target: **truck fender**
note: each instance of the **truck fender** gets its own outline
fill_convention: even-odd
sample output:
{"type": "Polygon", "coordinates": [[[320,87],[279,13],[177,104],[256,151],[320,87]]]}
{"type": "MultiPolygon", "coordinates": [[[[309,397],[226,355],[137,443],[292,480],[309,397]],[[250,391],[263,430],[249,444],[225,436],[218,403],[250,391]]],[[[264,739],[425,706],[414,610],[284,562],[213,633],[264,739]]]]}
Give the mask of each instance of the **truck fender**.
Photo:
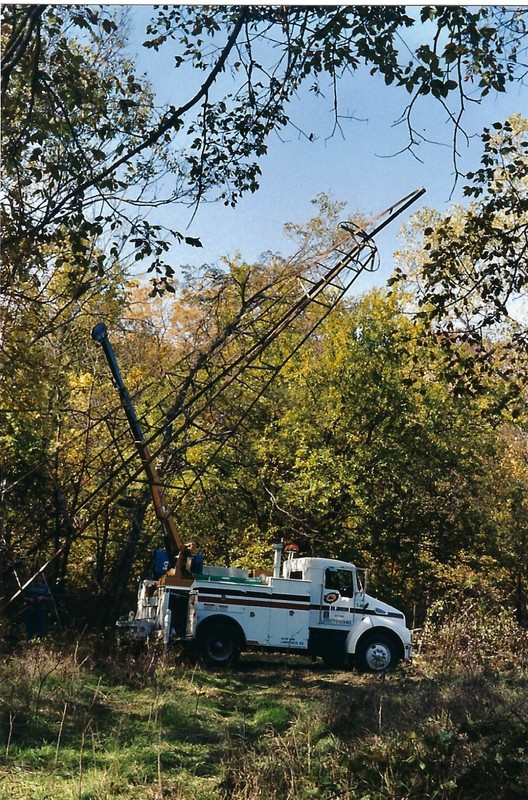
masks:
{"type": "Polygon", "coordinates": [[[369,617],[364,617],[359,624],[355,626],[347,638],[346,647],[347,645],[347,653],[352,655],[356,652],[359,640],[367,633],[376,630],[381,634],[385,634],[395,640],[401,648],[401,654],[404,655],[405,645],[399,630],[399,626],[390,619],[384,618],[378,622],[375,618],[369,617]]]}
{"type": "Polygon", "coordinates": [[[362,635],[373,628],[372,618],[369,616],[364,616],[360,622],[356,624],[348,634],[345,645],[346,647],[346,653],[350,655],[355,653],[357,643],[362,635]]]}

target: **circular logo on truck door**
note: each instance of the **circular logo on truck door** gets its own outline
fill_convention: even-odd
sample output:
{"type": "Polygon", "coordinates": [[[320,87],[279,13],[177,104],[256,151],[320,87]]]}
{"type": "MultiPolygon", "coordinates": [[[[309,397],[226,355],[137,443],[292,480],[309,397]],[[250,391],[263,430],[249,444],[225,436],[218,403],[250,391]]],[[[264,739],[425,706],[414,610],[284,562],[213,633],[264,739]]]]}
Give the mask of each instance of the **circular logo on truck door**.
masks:
{"type": "Polygon", "coordinates": [[[333,591],[325,594],[323,597],[324,602],[331,604],[335,603],[339,598],[340,596],[339,592],[333,591]]]}

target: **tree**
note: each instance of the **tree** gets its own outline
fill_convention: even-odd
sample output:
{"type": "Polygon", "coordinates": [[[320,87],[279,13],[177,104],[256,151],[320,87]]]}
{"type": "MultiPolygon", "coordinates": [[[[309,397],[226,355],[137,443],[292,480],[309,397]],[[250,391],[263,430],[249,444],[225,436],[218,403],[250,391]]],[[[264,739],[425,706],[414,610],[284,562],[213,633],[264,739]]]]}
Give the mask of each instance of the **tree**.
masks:
{"type": "Polygon", "coordinates": [[[480,169],[469,174],[465,194],[473,200],[467,209],[457,205],[445,217],[430,211],[420,212],[407,228],[409,245],[400,255],[402,266],[397,269],[391,282],[411,285],[417,301],[416,316],[427,321],[426,332],[440,339],[444,346],[452,379],[458,391],[480,391],[482,373],[499,372],[507,381],[507,389],[501,401],[504,405],[517,399],[525,386],[527,377],[528,329],[523,301],[528,284],[527,254],[528,244],[528,120],[518,115],[503,123],[495,123],[493,131],[486,130],[482,137],[484,148],[480,169]],[[413,227],[419,233],[415,239],[412,235],[413,227]]]}
{"type": "Polygon", "coordinates": [[[167,201],[195,204],[215,197],[233,206],[244,192],[258,189],[259,160],[266,152],[269,135],[289,124],[288,102],[303,84],[321,95],[327,79],[331,85],[336,128],[341,124],[338,97],[339,77],[364,65],[406,91],[410,99],[404,114],[409,126],[409,148],[420,139],[412,123],[414,109],[422,95],[431,95],[445,107],[455,130],[455,150],[464,106],[523,76],[517,58],[526,36],[524,12],[502,7],[424,7],[411,17],[403,7],[251,6],[174,6],[160,9],[148,27],[145,46],[156,49],[174,45],[175,73],[193,66],[200,78],[182,102],[157,110],[149,89],[122,53],[127,31],[122,12],[87,6],[8,6],[3,11],[4,182],[9,198],[3,209],[6,282],[22,274],[37,274],[44,267],[41,249],[52,244],[59,253],[65,242],[80,262],[100,272],[120,256],[145,261],[154,278],[154,292],[170,287],[174,270],[164,257],[172,240],[200,243],[174,230],[166,231],[146,218],[147,210],[167,201]],[[403,33],[420,24],[425,39],[409,55],[398,46],[403,33]],[[158,178],[170,174],[171,192],[167,198],[157,194],[158,178]],[[97,255],[95,260],[90,256],[94,241],[102,236],[97,255]]]}
{"type": "MultiPolygon", "coordinates": [[[[178,510],[183,530],[200,542],[208,559],[222,558],[233,564],[263,568],[273,540],[296,541],[306,554],[335,556],[369,567],[375,581],[394,602],[410,609],[415,603],[419,616],[433,599],[450,590],[493,597],[499,580],[510,602],[514,604],[516,580],[508,552],[500,545],[509,521],[492,513],[496,491],[510,473],[507,460],[502,461],[502,429],[489,413],[490,397],[503,391],[500,378],[489,378],[486,398],[453,395],[443,369],[443,353],[440,343],[431,338],[421,343],[413,323],[404,315],[405,298],[374,292],[358,301],[339,307],[297,353],[268,391],[187,493],[178,510]]],[[[240,388],[226,393],[214,417],[228,427],[250,395],[240,388]]],[[[511,552],[524,553],[522,540],[511,528],[511,552]]],[[[195,466],[209,457],[214,447],[203,441],[195,466]]]]}
{"type": "Polygon", "coordinates": [[[3,579],[11,589],[15,577],[25,580],[35,566],[58,550],[62,557],[53,563],[50,580],[61,583],[66,579],[72,540],[76,524],[71,512],[86,480],[87,466],[94,452],[90,444],[90,427],[92,423],[90,404],[95,377],[86,356],[85,342],[94,319],[101,313],[110,319],[118,316],[125,302],[120,276],[110,274],[97,278],[90,273],[89,282],[81,293],[69,275],[69,254],[62,253],[63,263],[45,283],[27,282],[19,294],[11,293],[3,308],[3,382],[0,388],[1,442],[0,478],[3,487],[2,522],[3,579]]]}
{"type": "MultiPolygon", "coordinates": [[[[18,569],[24,551],[41,561],[50,555],[55,567],[60,556],[64,578],[67,563],[81,565],[92,540],[96,555],[89,554],[97,575],[97,587],[113,600],[105,606],[110,611],[121,595],[141,543],[143,560],[153,533],[142,529],[148,497],[141,469],[135,469],[135,448],[115,406],[114,394],[95,388],[97,365],[84,353],[83,342],[89,339],[88,328],[109,298],[115,302],[106,307],[107,314],[113,317],[130,302],[119,274],[114,283],[103,278],[80,294],[70,281],[68,257],[64,254],[62,268],[56,268],[45,287],[29,286],[17,301],[11,296],[12,317],[5,343],[15,372],[17,346],[27,347],[29,336],[43,348],[30,351],[38,358],[34,371],[20,370],[21,387],[34,387],[40,380],[40,402],[47,405],[50,431],[38,453],[39,469],[29,468],[29,477],[40,470],[60,484],[60,492],[44,491],[62,502],[52,516],[39,498],[26,516],[13,514],[14,536],[10,535],[9,552],[11,571],[18,569]],[[109,545],[123,519],[118,500],[135,510],[131,530],[119,553],[109,545]],[[50,377],[49,384],[35,375],[44,365],[43,355],[50,347],[59,376],[50,377]],[[24,525],[33,517],[42,521],[37,535],[23,535],[24,525]],[[22,309],[40,313],[38,325],[22,309]],[[59,532],[61,523],[66,523],[63,538],[59,532]]],[[[208,466],[239,421],[244,405],[250,408],[286,357],[279,351],[277,365],[261,359],[253,373],[253,397],[247,400],[248,372],[237,383],[235,365],[245,363],[246,352],[259,344],[299,296],[299,271],[307,273],[306,264],[276,258],[267,267],[233,263],[229,273],[211,271],[197,288],[195,275],[178,303],[176,335],[171,343],[163,342],[161,316],[157,320],[158,333],[153,327],[151,300],[148,320],[134,311],[134,324],[124,323],[127,333],[118,350],[125,353],[124,368],[132,395],[138,380],[143,401],[149,409],[144,430],[164,455],[165,470],[176,477],[167,495],[180,501],[208,466]],[[156,377],[150,365],[158,363],[162,349],[170,366],[167,374],[156,377]],[[218,392],[232,384],[228,397],[218,402],[218,392]],[[191,330],[183,326],[185,305],[191,330]],[[216,399],[216,409],[209,408],[216,399]]],[[[16,507],[19,471],[13,458],[8,460],[4,469],[9,478],[10,509],[16,507]]],[[[301,326],[295,336],[306,336],[306,328],[301,326]]],[[[26,409],[16,408],[15,415],[23,415],[26,409]]],[[[102,384],[108,386],[106,372],[102,384]]]]}

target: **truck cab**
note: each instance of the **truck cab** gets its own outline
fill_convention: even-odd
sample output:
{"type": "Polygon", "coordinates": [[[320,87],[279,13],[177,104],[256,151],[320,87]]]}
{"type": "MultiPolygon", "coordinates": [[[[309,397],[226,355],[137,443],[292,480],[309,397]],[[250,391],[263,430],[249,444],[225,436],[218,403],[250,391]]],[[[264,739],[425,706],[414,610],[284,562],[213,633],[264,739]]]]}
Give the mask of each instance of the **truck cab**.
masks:
{"type": "Polygon", "coordinates": [[[328,665],[339,666],[353,659],[362,670],[379,671],[392,668],[401,658],[410,658],[412,650],[412,635],[406,626],[405,615],[399,610],[367,594],[360,572],[353,563],[331,559],[303,557],[287,559],[283,566],[283,575],[289,579],[308,581],[310,586],[310,649],[313,654],[321,657],[328,665]]]}

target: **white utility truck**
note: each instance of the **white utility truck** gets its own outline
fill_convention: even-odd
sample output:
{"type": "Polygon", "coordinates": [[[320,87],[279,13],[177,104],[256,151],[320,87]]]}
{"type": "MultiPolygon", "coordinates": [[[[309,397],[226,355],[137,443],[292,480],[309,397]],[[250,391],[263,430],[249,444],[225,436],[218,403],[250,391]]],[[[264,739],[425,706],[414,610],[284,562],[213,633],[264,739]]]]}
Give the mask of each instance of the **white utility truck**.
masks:
{"type": "Polygon", "coordinates": [[[128,629],[133,639],[169,642],[176,640],[195,645],[207,665],[218,667],[233,664],[242,650],[262,650],[302,654],[321,658],[326,665],[338,667],[353,663],[361,670],[375,672],[390,670],[403,658],[410,658],[412,649],[412,636],[401,611],[367,594],[358,570],[352,563],[324,558],[299,557],[293,549],[282,563],[283,544],[275,544],[274,575],[251,578],[246,570],[204,566],[202,573],[187,579],[166,574],[158,580],[145,580],[140,583],[137,610],[118,622],[119,627],[128,629]]]}
{"type": "MultiPolygon", "coordinates": [[[[120,372],[104,322],[93,327],[92,336],[103,348],[149,485],[156,514],[162,524],[168,560],[167,569],[155,579],[140,582],[137,610],[118,622],[137,640],[158,639],[166,644],[174,639],[197,644],[206,662],[215,666],[231,664],[243,649],[254,648],[310,654],[336,666],[353,659],[360,668],[376,672],[387,670],[411,654],[411,635],[402,612],[368,595],[355,566],[349,562],[320,558],[300,557],[292,550],[282,564],[282,545],[274,545],[276,553],[273,575],[256,578],[244,570],[186,565],[188,553],[177,527],[174,513],[155,463],[157,457],[196,424],[202,437],[207,435],[201,415],[232,382],[240,380],[247,391],[256,375],[253,404],[303,343],[347,293],[356,279],[365,271],[376,269],[377,257],[374,236],[424,194],[424,189],[418,189],[378,215],[370,224],[359,228],[351,222],[341,223],[344,233],[330,250],[312,262],[286,273],[281,296],[276,296],[279,287],[272,283],[269,295],[260,287],[245,301],[243,310],[210,342],[209,351],[198,353],[181,385],[174,388],[175,404],[165,415],[163,445],[151,450],[156,435],[146,439],[120,372]],[[268,347],[309,308],[313,309],[308,328],[293,350],[270,357],[268,347]],[[206,368],[210,361],[215,366],[209,374],[206,368]]],[[[223,445],[237,427],[232,425],[220,434],[223,445]]],[[[218,441],[219,432],[212,425],[211,440],[218,441]]],[[[124,488],[137,476],[137,472],[126,479],[124,488]]]]}

